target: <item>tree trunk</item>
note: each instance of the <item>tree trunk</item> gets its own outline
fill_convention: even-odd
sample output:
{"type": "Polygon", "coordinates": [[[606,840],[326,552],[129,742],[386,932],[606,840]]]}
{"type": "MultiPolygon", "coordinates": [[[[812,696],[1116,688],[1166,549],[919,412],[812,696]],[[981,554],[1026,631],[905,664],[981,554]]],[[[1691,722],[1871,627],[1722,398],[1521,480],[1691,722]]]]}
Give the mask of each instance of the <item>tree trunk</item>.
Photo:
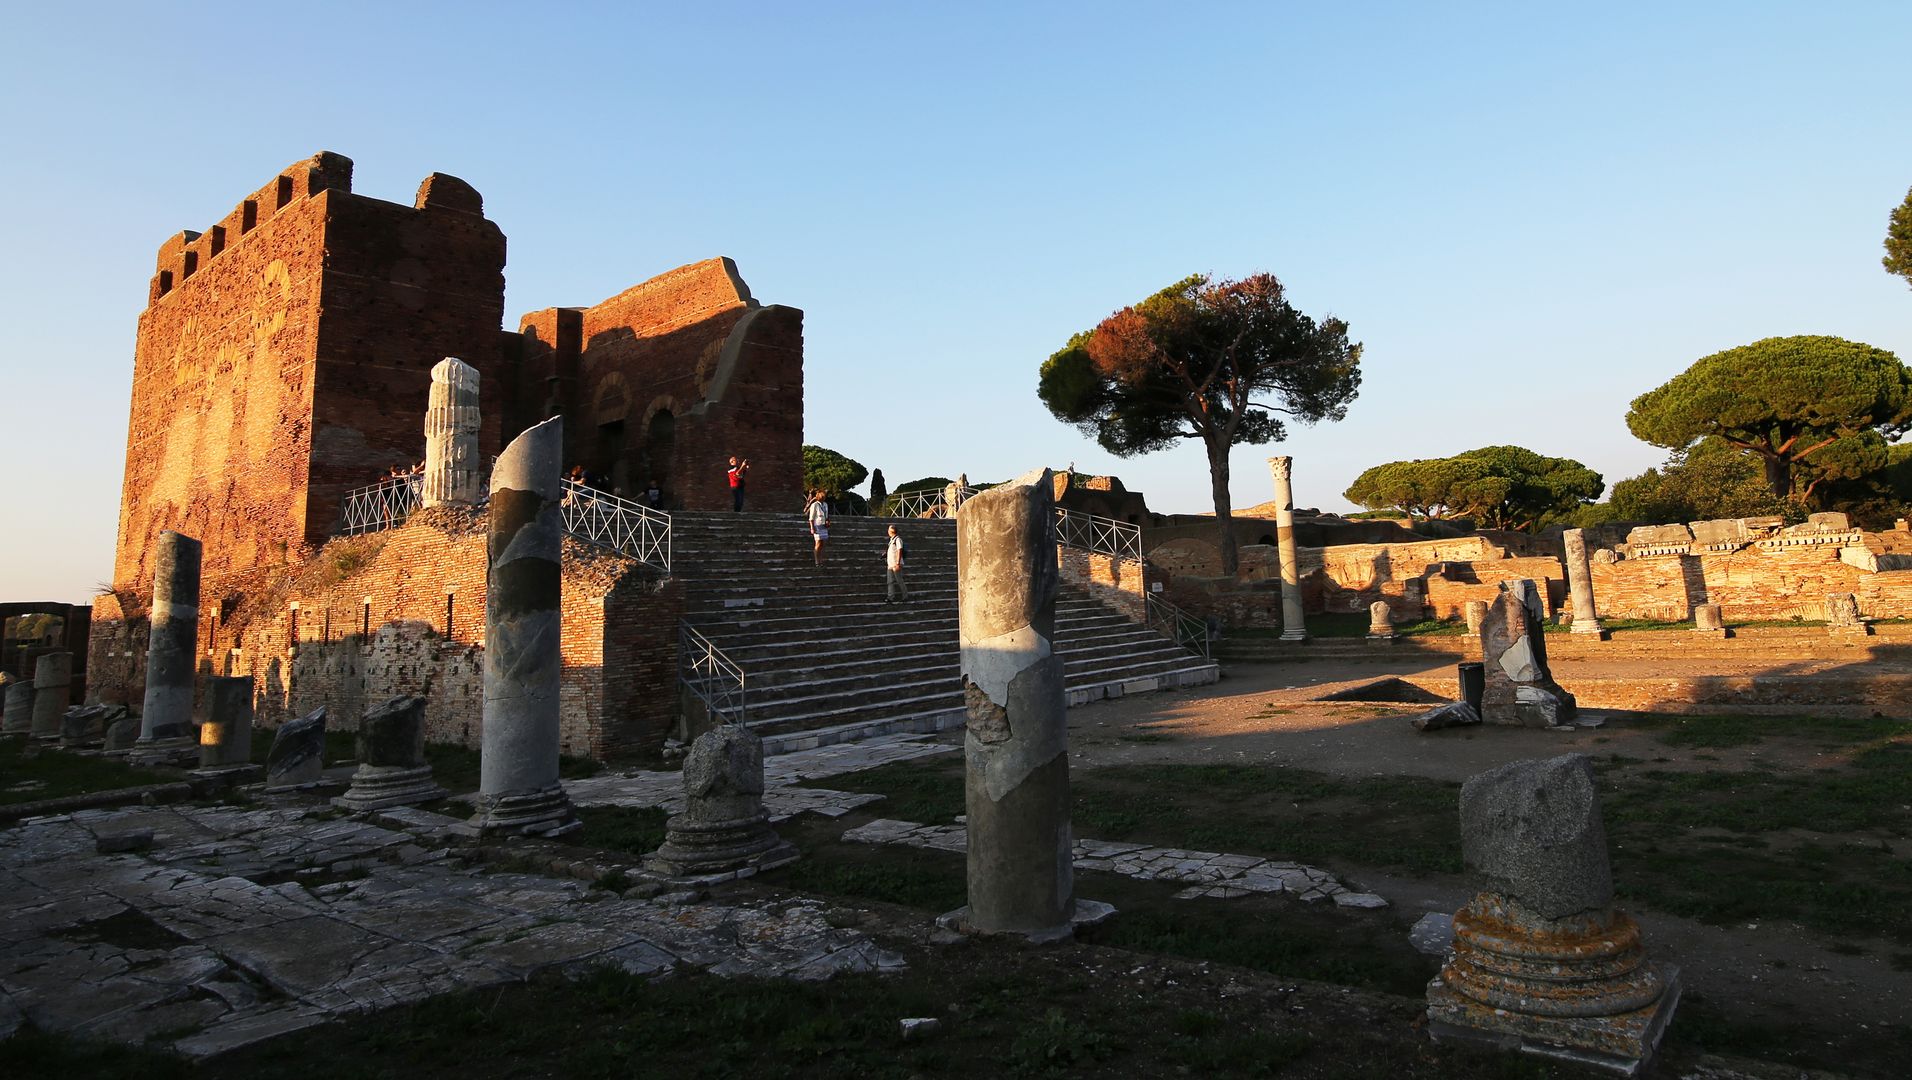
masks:
{"type": "Polygon", "coordinates": [[[1783,454],[1762,454],[1766,481],[1775,496],[1781,499],[1788,499],[1792,493],[1791,461],[1783,454]]]}
{"type": "Polygon", "coordinates": [[[1219,546],[1222,575],[1232,578],[1237,573],[1238,565],[1237,543],[1232,527],[1232,503],[1229,487],[1229,446],[1225,443],[1219,447],[1205,441],[1210,466],[1213,503],[1220,532],[1219,546]]]}

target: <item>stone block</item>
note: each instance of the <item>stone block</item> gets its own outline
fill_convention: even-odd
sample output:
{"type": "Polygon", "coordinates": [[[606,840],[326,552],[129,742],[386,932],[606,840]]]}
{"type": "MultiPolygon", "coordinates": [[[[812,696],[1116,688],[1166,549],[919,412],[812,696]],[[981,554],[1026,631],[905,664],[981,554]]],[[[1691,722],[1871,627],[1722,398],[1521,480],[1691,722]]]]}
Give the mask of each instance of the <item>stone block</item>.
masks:
{"type": "Polygon", "coordinates": [[[325,707],[320,707],[305,716],[281,725],[275,735],[267,760],[267,789],[299,787],[320,782],[324,768],[323,758],[327,717],[325,707]]]}
{"type": "Polygon", "coordinates": [[[1423,732],[1437,731],[1453,727],[1477,725],[1483,721],[1476,709],[1465,701],[1460,701],[1441,706],[1414,718],[1411,722],[1416,729],[1423,732]]]}
{"type": "Polygon", "coordinates": [[[1693,532],[1684,524],[1670,524],[1666,525],[1637,527],[1629,531],[1626,541],[1629,548],[1662,548],[1689,545],[1694,542],[1693,532]]]}

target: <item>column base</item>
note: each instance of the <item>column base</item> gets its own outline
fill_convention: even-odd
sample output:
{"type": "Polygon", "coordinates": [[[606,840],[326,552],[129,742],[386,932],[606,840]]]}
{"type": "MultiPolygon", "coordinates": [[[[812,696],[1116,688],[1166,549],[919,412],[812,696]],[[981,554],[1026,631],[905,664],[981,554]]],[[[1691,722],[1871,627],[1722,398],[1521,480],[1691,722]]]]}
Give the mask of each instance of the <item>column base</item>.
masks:
{"type": "Polygon", "coordinates": [[[350,788],[342,795],[332,798],[331,805],[355,812],[431,802],[444,797],[445,789],[433,782],[431,766],[362,766],[353,775],[350,788]]]}
{"type": "Polygon", "coordinates": [[[1070,940],[1078,929],[1097,925],[1112,917],[1117,911],[1110,903],[1079,899],[1074,900],[1074,910],[1069,921],[1054,927],[1028,931],[994,931],[977,927],[970,921],[970,909],[967,905],[937,917],[934,924],[940,928],[971,936],[1019,937],[1031,944],[1047,944],[1070,940]]]}
{"type": "Polygon", "coordinates": [[[1652,965],[1666,989],[1654,1003],[1635,1011],[1611,1016],[1561,1017],[1536,1015],[1496,1009],[1467,998],[1437,978],[1428,987],[1428,1033],[1435,1042],[1465,1042],[1580,1063],[1606,1069],[1627,1077],[1637,1075],[1650,1063],[1676,1009],[1681,991],[1677,966],[1652,965]]]}
{"type": "Polygon", "coordinates": [[[1308,640],[1308,635],[1305,629],[1300,629],[1292,630],[1284,629],[1281,634],[1279,640],[1289,642],[1300,642],[1308,640]]]}
{"type": "Polygon", "coordinates": [[[479,834],[498,833],[520,833],[547,836],[560,835],[582,827],[560,783],[549,787],[535,792],[496,796],[478,795],[478,811],[467,823],[468,828],[479,834]]]}

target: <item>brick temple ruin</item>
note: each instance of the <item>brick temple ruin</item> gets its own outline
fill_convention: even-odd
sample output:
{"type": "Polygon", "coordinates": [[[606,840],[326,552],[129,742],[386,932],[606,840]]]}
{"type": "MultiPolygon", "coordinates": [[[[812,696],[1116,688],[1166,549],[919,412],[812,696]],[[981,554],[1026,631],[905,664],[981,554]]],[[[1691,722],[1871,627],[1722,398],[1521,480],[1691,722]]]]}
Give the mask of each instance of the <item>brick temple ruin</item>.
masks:
{"type": "MultiPolygon", "coordinates": [[[[139,702],[155,538],[172,529],[204,542],[200,641],[202,673],[255,675],[266,723],[317,697],[348,708],[388,665],[434,692],[433,736],[470,739],[473,655],[481,640],[484,536],[456,514],[441,514],[399,537],[331,543],[345,493],[419,461],[427,372],[445,356],[460,357],[481,375],[482,461],[534,422],[563,416],[566,459],[629,491],[656,479],[675,508],[728,507],[724,460],[741,449],[750,456],[752,497],[794,506],[802,489],[802,311],[756,301],[730,259],[716,258],[666,272],[591,307],[552,307],[524,316],[515,332],[503,328],[506,238],[471,185],[441,173],[424,178],[410,206],[353,193],[351,160],[325,152],[286,168],[203,232],[183,231],[162,244],[137,334],[126,465],[112,588],[94,606],[88,647],[91,697],[110,703],[139,702]]],[[[674,627],[667,596],[630,561],[586,551],[565,565],[568,749],[599,754],[651,735],[627,685],[655,650],[640,626],[674,627]],[[637,716],[608,728],[605,715],[637,716]]]]}

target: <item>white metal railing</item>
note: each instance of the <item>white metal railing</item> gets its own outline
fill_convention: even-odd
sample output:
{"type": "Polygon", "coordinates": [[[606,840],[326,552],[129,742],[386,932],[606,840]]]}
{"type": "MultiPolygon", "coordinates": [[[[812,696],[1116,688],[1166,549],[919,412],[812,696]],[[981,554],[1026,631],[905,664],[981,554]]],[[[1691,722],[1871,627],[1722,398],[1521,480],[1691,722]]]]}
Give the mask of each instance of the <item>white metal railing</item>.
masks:
{"type": "Polygon", "coordinates": [[[1141,529],[1138,525],[1057,507],[1057,543],[1099,554],[1142,561],[1141,529]]]}
{"type": "Polygon", "coordinates": [[[722,723],[743,725],[747,717],[746,677],[742,668],[732,661],[705,636],[680,618],[679,653],[679,679],[722,723]]]}
{"type": "Polygon", "coordinates": [[[348,536],[380,531],[402,525],[422,501],[422,475],[409,475],[387,479],[379,483],[347,492],[342,500],[339,534],[348,536]]]}
{"type": "Polygon", "coordinates": [[[1205,658],[1211,658],[1211,636],[1207,620],[1199,618],[1147,592],[1145,609],[1147,624],[1162,632],[1179,646],[1198,653],[1205,658]]]}
{"type": "Polygon", "coordinates": [[[668,574],[671,570],[673,537],[671,515],[639,503],[610,494],[566,478],[563,482],[562,510],[565,531],[576,539],[610,549],[668,574]]]}
{"type": "Polygon", "coordinates": [[[966,487],[955,488],[952,504],[950,488],[944,487],[889,494],[879,503],[871,506],[870,516],[893,518],[929,518],[952,517],[963,502],[977,494],[977,489],[966,487]]]}

